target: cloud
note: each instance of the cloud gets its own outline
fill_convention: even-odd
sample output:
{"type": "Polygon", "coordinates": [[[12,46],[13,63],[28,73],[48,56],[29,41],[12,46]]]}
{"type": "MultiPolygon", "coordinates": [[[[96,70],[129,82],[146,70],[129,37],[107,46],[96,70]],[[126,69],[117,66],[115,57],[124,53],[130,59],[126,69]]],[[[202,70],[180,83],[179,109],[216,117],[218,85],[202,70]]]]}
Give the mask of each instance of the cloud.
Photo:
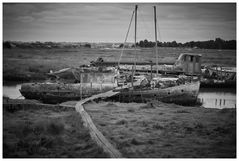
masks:
{"type": "MultiPolygon", "coordinates": [[[[67,41],[122,41],[126,33],[131,15],[135,4],[129,3],[45,3],[3,3],[3,31],[4,39],[21,40],[25,41],[32,40],[67,41]]],[[[138,13],[138,38],[148,38],[153,40],[153,5],[157,5],[157,15],[159,27],[164,41],[176,40],[179,41],[203,39],[207,39],[214,37],[222,36],[222,38],[235,39],[236,37],[236,3],[160,3],[145,3],[143,4],[139,4],[138,13]]],[[[133,30],[131,30],[130,39],[131,41],[133,30]]]]}

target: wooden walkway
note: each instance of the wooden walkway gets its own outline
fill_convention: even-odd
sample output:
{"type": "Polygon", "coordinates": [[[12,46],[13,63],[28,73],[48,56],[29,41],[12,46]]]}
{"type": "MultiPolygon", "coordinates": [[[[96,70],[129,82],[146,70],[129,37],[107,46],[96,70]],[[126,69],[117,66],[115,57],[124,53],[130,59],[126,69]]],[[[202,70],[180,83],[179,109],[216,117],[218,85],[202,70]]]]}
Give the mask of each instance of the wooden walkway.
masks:
{"type": "Polygon", "coordinates": [[[98,94],[79,101],[75,106],[76,111],[80,114],[84,123],[84,126],[88,128],[91,136],[96,142],[100,147],[102,147],[105,152],[109,154],[111,158],[122,158],[122,156],[120,152],[105,138],[101,132],[97,129],[88,113],[84,110],[83,104],[91,100],[93,100],[99,98],[104,98],[113,96],[119,93],[120,92],[113,92],[112,90],[107,92],[98,94]]]}

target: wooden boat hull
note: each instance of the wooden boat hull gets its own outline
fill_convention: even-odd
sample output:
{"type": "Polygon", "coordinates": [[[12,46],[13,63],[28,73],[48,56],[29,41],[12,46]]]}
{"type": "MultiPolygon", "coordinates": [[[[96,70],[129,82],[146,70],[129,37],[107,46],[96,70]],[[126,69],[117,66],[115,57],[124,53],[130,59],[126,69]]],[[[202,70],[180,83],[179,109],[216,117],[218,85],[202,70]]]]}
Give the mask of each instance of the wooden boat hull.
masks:
{"type": "Polygon", "coordinates": [[[30,99],[35,99],[40,100],[45,103],[49,103],[52,104],[64,102],[74,100],[80,100],[81,98],[81,96],[79,95],[73,95],[73,92],[71,95],[68,93],[63,94],[65,95],[59,95],[55,93],[50,92],[46,93],[40,92],[28,92],[22,91],[20,90],[21,93],[25,98],[30,99]]]}
{"type": "MultiPolygon", "coordinates": [[[[117,96],[113,96],[111,99],[117,100],[123,102],[146,102],[144,101],[155,99],[163,102],[180,104],[184,105],[188,105],[193,104],[196,102],[199,90],[200,85],[200,81],[183,84],[177,86],[169,87],[162,89],[157,88],[151,89],[145,89],[139,90],[141,89],[128,90],[130,89],[122,90],[117,96]]],[[[105,92],[111,90],[115,88],[115,86],[103,86],[103,88],[97,90],[97,89],[82,88],[82,92],[78,84],[43,84],[45,83],[39,84],[32,85],[34,84],[27,84],[23,85],[20,91],[23,96],[28,99],[35,99],[43,101],[45,103],[58,103],[67,101],[72,100],[79,100],[82,98],[90,97],[91,95],[100,93],[105,92]]]]}
{"type": "Polygon", "coordinates": [[[236,88],[236,81],[234,80],[225,80],[221,81],[216,79],[204,79],[202,80],[201,81],[201,85],[199,85],[203,88],[236,88]]]}
{"type": "Polygon", "coordinates": [[[82,98],[90,97],[91,95],[100,93],[105,92],[111,90],[115,87],[117,86],[117,84],[113,84],[107,83],[103,84],[99,83],[98,84],[94,83],[95,84],[87,83],[83,83],[81,88],[81,84],[73,84],[53,83],[49,84],[45,83],[25,83],[27,84],[23,84],[20,90],[21,94],[27,99],[33,99],[40,100],[45,103],[59,103],[72,100],[79,100],[82,98]]]}
{"type": "Polygon", "coordinates": [[[196,103],[198,94],[199,92],[200,85],[200,81],[195,81],[197,82],[193,82],[181,85],[170,87],[163,89],[158,89],[158,88],[147,90],[138,90],[126,91],[122,91],[118,96],[114,96],[114,99],[116,99],[122,102],[133,102],[131,101],[138,102],[144,102],[148,100],[152,100],[153,99],[168,103],[173,103],[183,105],[191,105],[196,103]]]}
{"type": "Polygon", "coordinates": [[[236,86],[236,68],[232,67],[207,67],[207,68],[203,70],[202,76],[203,76],[201,80],[201,87],[210,88],[235,88],[236,86]]]}

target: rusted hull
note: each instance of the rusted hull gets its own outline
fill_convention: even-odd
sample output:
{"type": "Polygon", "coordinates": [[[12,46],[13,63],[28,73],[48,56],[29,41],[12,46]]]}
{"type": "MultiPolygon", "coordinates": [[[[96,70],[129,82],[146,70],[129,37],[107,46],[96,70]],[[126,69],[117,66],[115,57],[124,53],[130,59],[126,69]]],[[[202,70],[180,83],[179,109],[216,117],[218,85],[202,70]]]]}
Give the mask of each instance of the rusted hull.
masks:
{"type": "Polygon", "coordinates": [[[235,88],[236,86],[236,68],[232,67],[208,67],[203,71],[202,76],[203,76],[201,80],[201,87],[218,88],[235,88]]]}
{"type": "Polygon", "coordinates": [[[170,87],[163,89],[159,89],[139,90],[134,90],[126,92],[122,92],[117,96],[113,98],[116,99],[122,102],[133,102],[131,101],[138,102],[144,102],[148,100],[152,100],[153,99],[168,103],[172,103],[184,105],[188,105],[195,104],[197,100],[197,98],[199,91],[200,85],[200,81],[195,81],[197,82],[193,82],[182,85],[171,87],[170,87]]]}
{"type": "MultiPolygon", "coordinates": [[[[113,84],[104,84],[99,87],[99,86],[92,88],[86,84],[80,88],[80,84],[48,84],[27,84],[23,85],[20,91],[25,98],[30,99],[35,99],[43,101],[45,103],[58,103],[67,101],[72,100],[79,100],[82,98],[90,97],[91,95],[100,93],[108,91],[114,89],[116,86],[113,84]]],[[[142,102],[147,101],[153,99],[159,100],[164,102],[180,104],[185,105],[193,104],[196,102],[199,90],[200,81],[183,84],[177,86],[169,87],[162,89],[157,88],[151,89],[137,89],[125,91],[121,91],[120,94],[111,98],[117,100],[124,102],[142,102]]]]}
{"type": "Polygon", "coordinates": [[[219,81],[215,79],[205,79],[207,80],[203,80],[202,79],[201,84],[200,86],[204,88],[236,88],[236,81],[231,80],[225,81],[226,80],[222,81],[219,81]]]}
{"type": "Polygon", "coordinates": [[[82,98],[90,97],[91,95],[100,93],[105,92],[111,90],[115,87],[116,87],[116,84],[100,84],[83,83],[81,88],[81,84],[65,84],[59,83],[61,84],[55,83],[50,84],[44,83],[25,83],[27,84],[23,84],[20,90],[21,94],[27,99],[33,99],[40,100],[45,103],[58,103],[73,100],[79,100],[82,98]]]}
{"type": "Polygon", "coordinates": [[[72,94],[66,93],[62,95],[60,95],[56,93],[48,92],[49,93],[37,92],[27,92],[21,91],[21,93],[25,98],[29,99],[33,99],[40,100],[45,103],[50,103],[52,104],[64,102],[72,100],[77,100],[81,99],[81,96],[79,95],[73,95],[73,92],[72,94]]]}

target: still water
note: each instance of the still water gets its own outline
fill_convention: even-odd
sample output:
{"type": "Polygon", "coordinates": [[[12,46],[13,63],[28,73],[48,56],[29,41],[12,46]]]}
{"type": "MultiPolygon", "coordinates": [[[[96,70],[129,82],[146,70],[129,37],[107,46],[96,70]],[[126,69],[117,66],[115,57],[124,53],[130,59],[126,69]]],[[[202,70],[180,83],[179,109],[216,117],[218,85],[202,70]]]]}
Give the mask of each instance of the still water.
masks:
{"type": "MultiPolygon", "coordinates": [[[[198,97],[198,98],[202,104],[205,108],[220,108],[218,109],[227,108],[235,108],[236,106],[236,90],[234,89],[225,88],[221,89],[211,88],[203,88],[202,90],[201,88],[198,97]]],[[[9,84],[4,84],[3,89],[3,95],[13,99],[19,98],[17,99],[24,99],[19,90],[21,88],[21,84],[11,83],[9,84]]]]}
{"type": "Polygon", "coordinates": [[[21,94],[19,90],[21,88],[21,84],[17,84],[13,82],[12,83],[4,84],[3,87],[3,96],[6,96],[12,99],[17,99],[15,98],[20,99],[24,99],[24,98],[21,94]]]}
{"type": "Polygon", "coordinates": [[[236,89],[226,88],[216,89],[218,88],[202,88],[199,93],[198,98],[202,104],[205,108],[220,108],[218,109],[227,108],[236,108],[236,89]]]}

